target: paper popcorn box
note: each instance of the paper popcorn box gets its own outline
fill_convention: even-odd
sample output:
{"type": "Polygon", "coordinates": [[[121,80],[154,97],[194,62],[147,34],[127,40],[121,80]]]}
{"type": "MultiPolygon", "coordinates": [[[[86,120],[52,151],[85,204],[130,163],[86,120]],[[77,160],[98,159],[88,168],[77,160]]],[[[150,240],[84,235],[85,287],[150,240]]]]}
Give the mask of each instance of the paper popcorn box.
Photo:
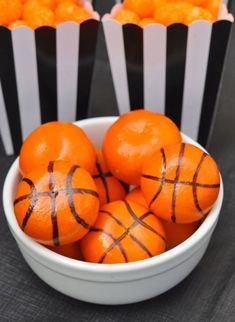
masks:
{"type": "Polygon", "coordinates": [[[175,122],[185,134],[205,145],[207,144],[213,124],[217,96],[219,89],[233,17],[227,13],[226,6],[221,9],[229,20],[220,20],[214,23],[210,23],[206,21],[195,21],[189,27],[182,24],[174,24],[168,27],[155,23],[142,28],[137,25],[131,24],[122,25],[112,18],[121,7],[118,3],[113,9],[111,14],[107,14],[102,18],[102,22],[116,96],[120,114],[139,108],[144,108],[165,114],[175,122]]]}
{"type": "Polygon", "coordinates": [[[72,122],[78,119],[85,118],[87,115],[90,91],[99,22],[99,15],[93,9],[89,2],[84,2],[85,7],[93,13],[93,19],[85,21],[80,24],[69,22],[61,23],[57,28],[41,27],[35,30],[25,27],[18,27],[12,31],[5,27],[0,27],[0,130],[3,143],[7,154],[18,153],[23,140],[31,131],[42,123],[57,120],[72,122]]]}

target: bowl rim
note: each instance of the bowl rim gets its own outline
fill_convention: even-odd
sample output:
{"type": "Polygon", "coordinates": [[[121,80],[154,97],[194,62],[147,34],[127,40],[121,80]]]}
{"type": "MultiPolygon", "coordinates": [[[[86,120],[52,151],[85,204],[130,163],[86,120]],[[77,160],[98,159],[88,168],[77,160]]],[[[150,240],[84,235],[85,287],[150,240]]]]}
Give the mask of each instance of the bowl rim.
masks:
{"type": "MultiPolygon", "coordinates": [[[[213,231],[218,219],[223,200],[224,191],[222,178],[220,175],[220,189],[218,197],[214,205],[209,214],[195,232],[185,241],[173,248],[157,256],[134,262],[115,264],[104,264],[92,263],[71,259],[56,253],[39,244],[24,233],[20,228],[15,217],[13,205],[11,198],[12,191],[15,185],[15,180],[19,173],[19,159],[18,156],[11,166],[4,181],[3,192],[3,206],[6,218],[10,229],[15,239],[21,243],[33,253],[45,259],[44,267],[47,260],[62,267],[93,273],[100,273],[105,274],[133,272],[159,266],[173,260],[193,248],[208,236],[209,232],[213,231]]],[[[104,123],[107,125],[111,125],[119,117],[96,117],[75,122],[74,124],[81,126],[82,128],[87,125],[91,126],[104,123]]],[[[206,151],[200,144],[190,138],[181,132],[183,140],[196,146],[206,151]]]]}

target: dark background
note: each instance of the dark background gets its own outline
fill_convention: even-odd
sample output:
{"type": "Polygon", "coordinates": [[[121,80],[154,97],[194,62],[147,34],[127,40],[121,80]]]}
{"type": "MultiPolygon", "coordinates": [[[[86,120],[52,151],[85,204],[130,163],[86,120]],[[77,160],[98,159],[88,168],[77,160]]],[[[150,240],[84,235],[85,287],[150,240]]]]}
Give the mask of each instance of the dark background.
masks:
{"type": "MultiPolygon", "coordinates": [[[[88,321],[95,322],[112,321],[170,321],[216,321],[220,322],[235,321],[235,191],[234,187],[235,179],[235,85],[235,31],[232,30],[231,43],[226,62],[214,131],[209,146],[209,151],[218,162],[223,178],[225,186],[225,197],[220,219],[206,254],[197,267],[185,280],[173,289],[162,295],[148,301],[126,306],[101,306],[84,303],[67,297],[55,291],[44,283],[32,272],[23,259],[8,229],[3,213],[2,205],[0,205],[0,321],[88,321]]],[[[118,113],[106,54],[103,42],[103,35],[101,30],[99,45],[97,49],[97,57],[90,106],[90,116],[114,115],[118,113]]],[[[0,187],[1,191],[6,174],[15,157],[5,157],[1,144],[0,149],[0,187]]],[[[110,9],[113,1],[101,0],[96,3],[101,14],[110,9]]],[[[235,13],[235,6],[233,1],[231,11],[235,13]]]]}

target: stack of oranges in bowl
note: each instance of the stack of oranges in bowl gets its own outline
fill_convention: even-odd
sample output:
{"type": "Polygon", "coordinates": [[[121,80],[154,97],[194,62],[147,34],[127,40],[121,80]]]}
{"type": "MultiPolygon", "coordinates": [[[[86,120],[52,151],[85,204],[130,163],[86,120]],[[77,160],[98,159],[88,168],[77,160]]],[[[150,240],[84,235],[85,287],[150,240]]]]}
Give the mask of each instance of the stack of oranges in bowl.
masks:
{"type": "Polygon", "coordinates": [[[16,190],[14,201],[15,214],[19,225],[24,232],[36,241],[56,252],[68,257],[84,260],[88,262],[110,264],[138,261],[156,256],[186,240],[197,228],[210,211],[217,199],[220,188],[220,177],[218,168],[212,157],[194,145],[182,142],[181,134],[175,124],[168,118],[160,114],[144,110],[137,110],[123,115],[108,129],[104,137],[101,151],[97,151],[83,130],[76,125],[60,122],[53,122],[43,125],[30,134],[22,146],[19,159],[22,178],[16,190]]]}
{"type": "Polygon", "coordinates": [[[186,25],[190,25],[193,21],[200,20],[205,20],[211,22],[216,21],[218,16],[219,7],[221,3],[221,0],[184,0],[180,1],[176,0],[124,0],[122,8],[115,14],[114,18],[122,24],[130,23],[137,24],[142,27],[156,22],[168,26],[174,23],[182,23],[186,25]]]}
{"type": "Polygon", "coordinates": [[[0,0],[0,25],[7,26],[10,30],[18,26],[27,26],[33,29],[43,26],[47,26],[56,27],[59,23],[67,21],[71,21],[79,23],[92,18],[92,13],[84,6],[84,2],[79,0],[10,0],[12,1],[4,0],[0,0]]]}

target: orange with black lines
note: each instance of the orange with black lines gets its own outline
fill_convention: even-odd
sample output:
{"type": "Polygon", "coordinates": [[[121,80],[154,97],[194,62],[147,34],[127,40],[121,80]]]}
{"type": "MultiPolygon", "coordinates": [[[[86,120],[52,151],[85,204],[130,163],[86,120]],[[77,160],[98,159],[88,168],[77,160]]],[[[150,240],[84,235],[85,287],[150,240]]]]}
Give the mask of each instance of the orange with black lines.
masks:
{"type": "Polygon", "coordinates": [[[218,196],[220,185],[220,177],[218,168],[213,158],[197,147],[190,144],[182,143],[183,144],[170,145],[162,148],[150,158],[143,168],[141,179],[141,188],[151,210],[158,216],[167,221],[179,223],[188,223],[200,220],[205,217],[215,202],[218,196]]]}
{"type": "MultiPolygon", "coordinates": [[[[183,224],[179,224],[165,221],[166,220],[161,220],[161,222],[164,228],[166,237],[166,242],[167,248],[171,248],[176,246],[184,241],[192,235],[199,226],[201,222],[195,222],[183,224]]],[[[143,193],[139,187],[137,187],[128,193],[125,199],[129,201],[135,202],[148,208],[148,205],[143,193]]]]}
{"type": "Polygon", "coordinates": [[[91,176],[87,171],[72,163],[64,161],[50,161],[46,170],[44,166],[37,168],[22,179],[17,188],[14,201],[14,208],[16,217],[19,225],[26,234],[42,244],[58,246],[74,242],[82,238],[89,230],[94,223],[98,215],[99,203],[97,189],[91,176]]]}
{"type": "Polygon", "coordinates": [[[101,206],[112,201],[121,200],[125,197],[127,188],[124,183],[120,182],[119,180],[115,178],[109,170],[106,163],[100,150],[95,151],[97,155],[96,164],[96,169],[93,175],[93,178],[97,187],[100,201],[100,206],[101,206]]]}
{"type": "Polygon", "coordinates": [[[161,223],[148,209],[136,203],[125,201],[115,201],[102,207],[99,213],[95,226],[91,228],[90,232],[81,240],[81,250],[85,260],[89,262],[109,264],[118,263],[124,263],[146,259],[164,252],[165,248],[165,233],[161,223]]]}

